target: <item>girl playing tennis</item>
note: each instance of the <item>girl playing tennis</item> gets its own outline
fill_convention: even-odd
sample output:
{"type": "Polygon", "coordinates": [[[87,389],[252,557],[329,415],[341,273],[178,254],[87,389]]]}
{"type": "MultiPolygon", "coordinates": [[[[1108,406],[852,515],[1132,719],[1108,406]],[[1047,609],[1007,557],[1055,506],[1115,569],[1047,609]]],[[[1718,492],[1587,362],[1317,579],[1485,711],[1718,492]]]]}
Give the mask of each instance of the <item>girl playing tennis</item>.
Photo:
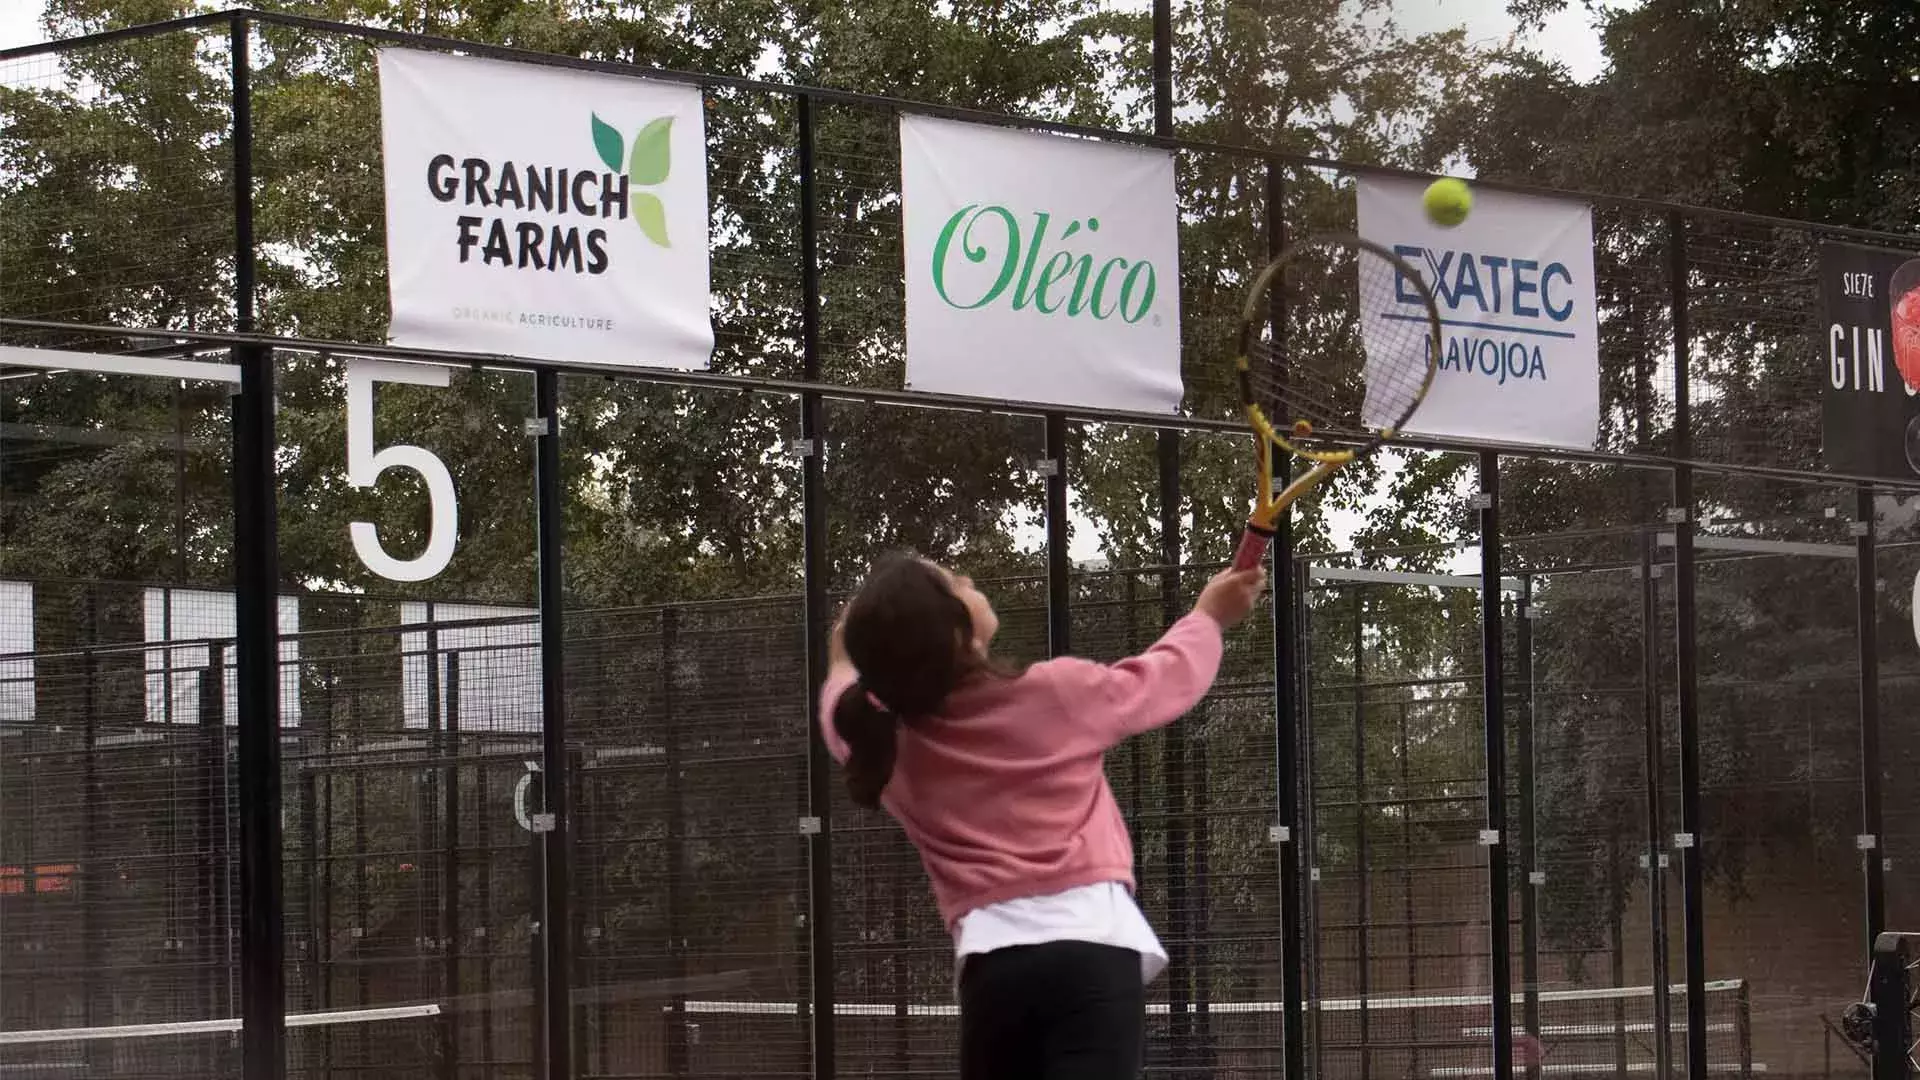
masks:
{"type": "Polygon", "coordinates": [[[1104,753],[1128,737],[1169,724],[1197,704],[1218,673],[1223,631],[1247,617],[1266,581],[1262,570],[1228,571],[1210,580],[1193,610],[1143,654],[1110,666],[1064,657],[1017,670],[995,660],[988,649],[999,624],[991,605],[969,580],[919,558],[895,555],[878,563],[847,607],[833,633],[830,673],[822,690],[823,735],[857,804],[887,809],[917,847],[959,958],[961,1080],[1133,1080],[1143,1064],[1144,985],[1167,965],[1164,951],[1133,899],[1132,843],[1104,773],[1104,753]]]}

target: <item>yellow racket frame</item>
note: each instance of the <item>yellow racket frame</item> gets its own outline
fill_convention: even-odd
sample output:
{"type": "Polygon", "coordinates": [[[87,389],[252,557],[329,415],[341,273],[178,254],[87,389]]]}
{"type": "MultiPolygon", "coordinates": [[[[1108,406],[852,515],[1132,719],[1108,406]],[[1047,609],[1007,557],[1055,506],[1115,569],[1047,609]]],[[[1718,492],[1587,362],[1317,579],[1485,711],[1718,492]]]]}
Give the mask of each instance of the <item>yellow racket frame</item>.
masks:
{"type": "MultiPolygon", "coordinates": [[[[1255,506],[1234,563],[1243,569],[1259,563],[1281,513],[1347,464],[1397,434],[1397,426],[1374,430],[1361,446],[1321,450],[1302,446],[1280,432],[1259,404],[1252,389],[1249,346],[1254,328],[1264,323],[1270,313],[1262,310],[1272,278],[1302,249],[1338,245],[1367,251],[1399,267],[1402,274],[1425,285],[1417,270],[1389,250],[1354,236],[1312,238],[1270,262],[1256,277],[1243,308],[1234,362],[1246,419],[1255,436],[1257,481],[1255,506]],[[1306,471],[1291,480],[1282,491],[1274,492],[1274,448],[1312,463],[1306,471]]],[[[1426,378],[1407,415],[1411,415],[1432,385],[1443,343],[1440,317],[1429,286],[1423,290],[1431,341],[1426,378]]],[[[1305,426],[1311,432],[1310,422],[1302,419],[1289,426],[1289,431],[1305,426]]]]}

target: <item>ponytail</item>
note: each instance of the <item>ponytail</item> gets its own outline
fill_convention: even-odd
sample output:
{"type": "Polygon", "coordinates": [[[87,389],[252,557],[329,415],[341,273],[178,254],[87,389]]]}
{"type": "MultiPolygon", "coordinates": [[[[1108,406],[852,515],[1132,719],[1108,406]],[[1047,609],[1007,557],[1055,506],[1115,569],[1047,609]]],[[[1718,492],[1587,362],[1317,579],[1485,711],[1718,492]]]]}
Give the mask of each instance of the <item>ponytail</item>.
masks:
{"type": "Polygon", "coordinates": [[[833,728],[847,744],[850,752],[844,767],[845,782],[850,797],[855,804],[868,809],[878,809],[881,795],[892,777],[897,751],[898,720],[894,714],[877,707],[862,684],[856,681],[843,692],[834,706],[833,728]]]}

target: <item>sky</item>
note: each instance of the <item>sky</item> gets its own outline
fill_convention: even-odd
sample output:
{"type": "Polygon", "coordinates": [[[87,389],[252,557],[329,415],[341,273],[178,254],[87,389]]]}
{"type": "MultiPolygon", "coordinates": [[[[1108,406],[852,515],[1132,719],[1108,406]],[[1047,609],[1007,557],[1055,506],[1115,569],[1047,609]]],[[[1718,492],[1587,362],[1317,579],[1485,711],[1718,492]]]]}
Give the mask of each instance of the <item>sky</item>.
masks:
{"type": "Polygon", "coordinates": [[[4,48],[35,43],[44,40],[46,36],[38,25],[41,6],[38,0],[0,0],[0,48],[4,48]]]}

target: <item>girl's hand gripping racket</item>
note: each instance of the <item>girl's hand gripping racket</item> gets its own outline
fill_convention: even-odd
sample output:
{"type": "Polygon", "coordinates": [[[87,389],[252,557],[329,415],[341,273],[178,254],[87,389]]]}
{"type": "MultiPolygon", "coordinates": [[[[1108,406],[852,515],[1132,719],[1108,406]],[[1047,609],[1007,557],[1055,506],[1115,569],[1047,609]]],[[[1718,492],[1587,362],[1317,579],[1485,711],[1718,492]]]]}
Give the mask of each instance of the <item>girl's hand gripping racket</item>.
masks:
{"type": "Polygon", "coordinates": [[[1415,267],[1381,246],[1349,236],[1313,236],[1289,247],[1257,275],[1241,315],[1234,365],[1245,414],[1256,440],[1257,502],[1233,561],[1236,569],[1257,567],[1270,541],[1280,513],[1343,466],[1379,448],[1412,416],[1432,385],[1442,344],[1440,317],[1430,289],[1415,267]],[[1275,449],[1306,460],[1308,467],[1277,494],[1272,490],[1275,449]]]}

